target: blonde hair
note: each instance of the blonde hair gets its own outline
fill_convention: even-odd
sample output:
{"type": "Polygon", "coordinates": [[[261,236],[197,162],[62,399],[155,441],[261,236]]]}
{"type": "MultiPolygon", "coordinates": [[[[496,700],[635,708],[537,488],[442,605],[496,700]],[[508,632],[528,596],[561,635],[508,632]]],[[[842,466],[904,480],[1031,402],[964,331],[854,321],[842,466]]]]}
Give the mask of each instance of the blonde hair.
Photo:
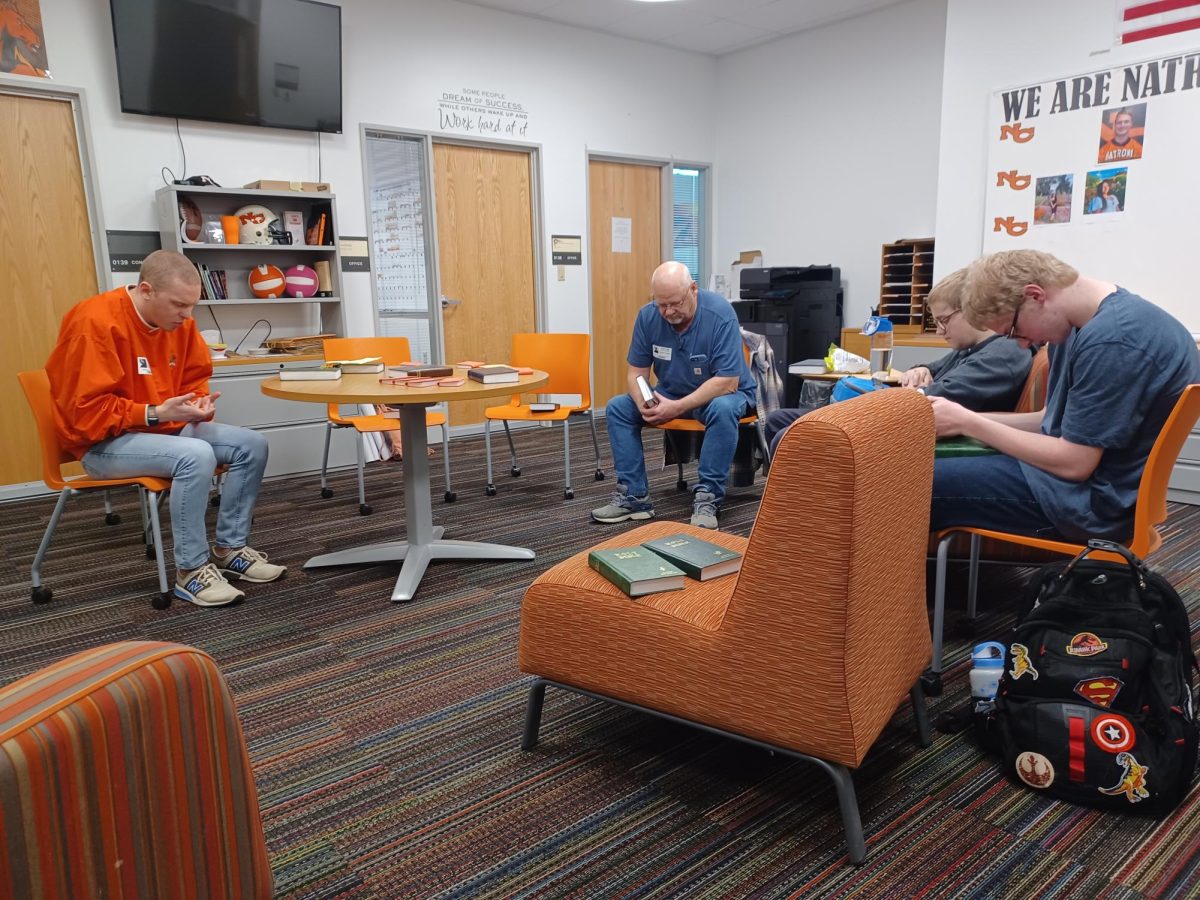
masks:
{"type": "Polygon", "coordinates": [[[168,250],[157,250],[146,256],[139,271],[139,283],[145,282],[156,288],[163,287],[169,283],[190,286],[197,286],[201,284],[198,271],[189,259],[180,253],[168,250]]]}
{"type": "Polygon", "coordinates": [[[964,267],[946,276],[934,285],[927,296],[926,303],[927,309],[935,303],[944,304],[951,311],[962,309],[963,292],[968,270],[964,267]]]}
{"type": "Polygon", "coordinates": [[[1076,269],[1051,254],[1037,250],[1026,249],[999,252],[982,257],[967,267],[961,307],[969,323],[978,328],[986,328],[986,323],[1011,316],[1023,302],[1025,287],[1032,284],[1045,288],[1065,288],[1079,279],[1079,273],[1076,269]]]}

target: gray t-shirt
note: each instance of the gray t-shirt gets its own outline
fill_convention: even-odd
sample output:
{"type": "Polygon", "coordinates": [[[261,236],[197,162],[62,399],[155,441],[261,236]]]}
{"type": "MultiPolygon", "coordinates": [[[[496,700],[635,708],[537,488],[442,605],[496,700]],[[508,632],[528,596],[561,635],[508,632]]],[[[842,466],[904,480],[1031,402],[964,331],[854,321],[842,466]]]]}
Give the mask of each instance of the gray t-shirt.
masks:
{"type": "Polygon", "coordinates": [[[1024,387],[1032,362],[1032,352],[999,335],[994,335],[971,347],[950,353],[927,365],[935,381],[922,390],[928,396],[940,396],[959,403],[972,410],[982,412],[996,411],[1008,412],[1014,409],[1024,387]]]}
{"type": "Polygon", "coordinates": [[[1132,531],[1133,515],[1141,475],[1151,448],[1186,385],[1200,381],[1200,351],[1183,325],[1162,309],[1120,287],[1104,299],[1092,319],[1071,333],[1064,345],[1050,347],[1049,387],[1041,432],[1079,444],[1104,449],[1097,468],[1086,482],[1070,482],[1022,462],[1021,468],[1032,491],[1047,517],[1065,537],[1081,541],[1094,536],[1127,541],[1132,531]]]}

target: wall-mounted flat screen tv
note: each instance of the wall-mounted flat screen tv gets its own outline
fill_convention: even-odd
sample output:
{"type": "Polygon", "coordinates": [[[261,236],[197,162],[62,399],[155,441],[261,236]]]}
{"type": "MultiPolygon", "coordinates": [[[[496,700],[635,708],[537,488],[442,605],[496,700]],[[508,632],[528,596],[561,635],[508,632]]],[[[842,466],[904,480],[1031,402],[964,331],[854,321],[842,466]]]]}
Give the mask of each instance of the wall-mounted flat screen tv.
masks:
{"type": "Polygon", "coordinates": [[[110,0],[114,34],[121,107],[123,112],[330,133],[342,132],[341,55],[341,7],[309,0],[110,0]]]}

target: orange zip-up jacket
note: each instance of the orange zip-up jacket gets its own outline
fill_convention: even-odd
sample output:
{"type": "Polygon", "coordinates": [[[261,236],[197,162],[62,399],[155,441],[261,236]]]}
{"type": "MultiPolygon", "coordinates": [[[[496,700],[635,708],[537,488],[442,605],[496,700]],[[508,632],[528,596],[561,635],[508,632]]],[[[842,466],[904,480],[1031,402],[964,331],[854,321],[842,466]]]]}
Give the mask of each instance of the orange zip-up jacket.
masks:
{"type": "Polygon", "coordinates": [[[189,392],[206,396],[212,371],[211,356],[192,318],[171,333],[148,326],[139,315],[125,286],[80,301],[63,319],[57,341],[46,365],[54,406],[58,439],[64,451],[80,459],[94,444],[129,431],[176,433],[183,428],[182,422],[146,425],[146,407],[189,392]]]}

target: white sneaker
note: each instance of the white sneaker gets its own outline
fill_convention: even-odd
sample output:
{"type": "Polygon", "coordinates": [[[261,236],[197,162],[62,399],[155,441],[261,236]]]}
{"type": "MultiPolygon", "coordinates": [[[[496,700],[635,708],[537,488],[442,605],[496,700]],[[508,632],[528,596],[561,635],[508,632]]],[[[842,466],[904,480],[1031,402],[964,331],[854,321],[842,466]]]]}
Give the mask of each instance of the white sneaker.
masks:
{"type": "Polygon", "coordinates": [[[224,557],[220,556],[214,551],[212,559],[216,566],[225,577],[255,583],[267,583],[277,579],[286,573],[286,566],[268,563],[266,554],[246,546],[224,557]]]}
{"type": "Polygon", "coordinates": [[[175,596],[198,606],[211,607],[225,606],[239,602],[244,599],[244,593],[228,583],[216,566],[211,563],[206,564],[188,573],[180,573],[177,577],[177,581],[174,591],[175,596]]]}

